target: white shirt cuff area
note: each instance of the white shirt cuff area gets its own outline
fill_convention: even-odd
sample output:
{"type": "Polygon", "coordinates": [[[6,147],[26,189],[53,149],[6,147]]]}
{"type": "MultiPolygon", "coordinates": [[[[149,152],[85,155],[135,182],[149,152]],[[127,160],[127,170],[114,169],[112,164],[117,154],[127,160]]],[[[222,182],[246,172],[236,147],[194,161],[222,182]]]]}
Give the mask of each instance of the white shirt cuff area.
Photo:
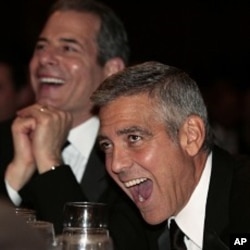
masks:
{"type": "Polygon", "coordinates": [[[22,200],[20,196],[17,191],[12,188],[5,179],[5,183],[8,195],[9,195],[9,197],[13,203],[14,205],[19,206],[21,204],[22,200]]]}

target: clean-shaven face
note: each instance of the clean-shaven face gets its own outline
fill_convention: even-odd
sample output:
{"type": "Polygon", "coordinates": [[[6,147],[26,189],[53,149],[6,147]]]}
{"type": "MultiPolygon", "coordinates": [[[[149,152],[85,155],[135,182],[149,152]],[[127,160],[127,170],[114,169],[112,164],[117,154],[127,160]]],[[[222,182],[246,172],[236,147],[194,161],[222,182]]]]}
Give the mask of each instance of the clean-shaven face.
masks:
{"type": "Polygon", "coordinates": [[[146,221],[152,224],[156,224],[161,222],[178,212],[186,203],[189,198],[192,191],[194,178],[194,169],[188,161],[188,157],[185,152],[179,144],[172,141],[167,134],[165,124],[160,119],[156,119],[157,115],[152,108],[152,103],[146,94],[142,94],[136,96],[120,97],[101,108],[100,114],[101,126],[99,140],[101,148],[104,150],[106,157],[106,168],[111,176],[123,190],[135,203],[146,221]]]}
{"type": "Polygon", "coordinates": [[[51,15],[40,35],[35,48],[33,56],[30,63],[30,71],[31,83],[36,95],[36,98],[39,103],[49,105],[71,112],[74,116],[81,117],[81,119],[88,118],[92,105],[90,101],[90,97],[94,90],[97,88],[104,78],[103,68],[98,65],[97,60],[97,48],[96,37],[100,27],[100,20],[94,15],[87,13],[81,13],[73,11],[58,11],[51,15]]]}

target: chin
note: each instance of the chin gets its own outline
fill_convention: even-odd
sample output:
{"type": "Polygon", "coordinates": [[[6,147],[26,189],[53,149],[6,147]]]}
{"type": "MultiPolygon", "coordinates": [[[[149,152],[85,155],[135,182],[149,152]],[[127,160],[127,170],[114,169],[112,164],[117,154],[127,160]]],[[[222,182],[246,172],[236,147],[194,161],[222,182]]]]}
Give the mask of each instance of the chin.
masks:
{"type": "Polygon", "coordinates": [[[157,211],[154,213],[151,212],[150,214],[146,213],[142,213],[142,215],[144,219],[148,224],[155,225],[159,224],[163,222],[168,219],[168,217],[163,215],[159,214],[159,211],[157,211]]]}
{"type": "Polygon", "coordinates": [[[48,98],[41,98],[37,100],[38,103],[42,105],[45,105],[50,106],[55,108],[59,108],[59,106],[52,100],[48,98]]]}

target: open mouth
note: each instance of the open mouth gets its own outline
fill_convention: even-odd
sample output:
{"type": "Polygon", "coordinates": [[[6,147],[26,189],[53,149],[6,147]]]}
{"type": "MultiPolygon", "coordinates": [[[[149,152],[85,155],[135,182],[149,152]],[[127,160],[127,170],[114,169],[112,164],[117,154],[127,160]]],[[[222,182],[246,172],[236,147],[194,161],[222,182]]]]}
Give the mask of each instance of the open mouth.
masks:
{"type": "Polygon", "coordinates": [[[139,178],[133,179],[124,183],[125,187],[128,188],[132,195],[135,202],[141,202],[141,203],[147,200],[150,196],[152,192],[153,184],[151,180],[147,178],[143,177],[141,178],[139,178]]]}
{"type": "Polygon", "coordinates": [[[43,77],[39,79],[40,83],[43,84],[55,86],[59,86],[64,85],[65,81],[61,79],[57,78],[47,77],[43,77]]]}

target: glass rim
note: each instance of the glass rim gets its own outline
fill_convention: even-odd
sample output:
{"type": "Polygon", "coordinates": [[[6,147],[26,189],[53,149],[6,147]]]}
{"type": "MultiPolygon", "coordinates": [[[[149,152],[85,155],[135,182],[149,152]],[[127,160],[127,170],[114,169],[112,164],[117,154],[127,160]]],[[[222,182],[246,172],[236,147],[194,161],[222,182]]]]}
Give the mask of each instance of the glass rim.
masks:
{"type": "Polygon", "coordinates": [[[70,205],[72,205],[77,207],[81,207],[96,206],[107,206],[107,205],[106,203],[98,202],[67,202],[66,201],[65,206],[70,205]]]}
{"type": "Polygon", "coordinates": [[[14,208],[15,213],[17,214],[21,213],[34,214],[35,216],[36,212],[36,211],[32,209],[19,207],[15,207],[17,208],[14,208]]]}
{"type": "Polygon", "coordinates": [[[37,226],[42,225],[40,226],[45,225],[52,225],[53,227],[53,223],[49,221],[37,220],[33,221],[27,223],[34,225],[39,225],[37,226]]]}

